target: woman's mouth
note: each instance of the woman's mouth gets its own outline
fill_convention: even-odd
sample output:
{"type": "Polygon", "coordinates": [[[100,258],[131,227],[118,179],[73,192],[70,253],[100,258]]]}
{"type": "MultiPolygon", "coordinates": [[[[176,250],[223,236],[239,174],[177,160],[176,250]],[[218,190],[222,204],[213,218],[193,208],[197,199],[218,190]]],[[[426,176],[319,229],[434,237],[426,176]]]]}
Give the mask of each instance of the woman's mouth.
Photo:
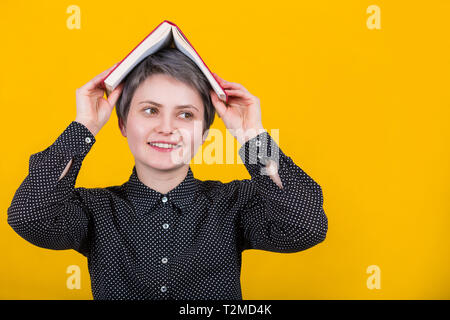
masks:
{"type": "Polygon", "coordinates": [[[174,150],[178,149],[182,146],[179,144],[178,145],[163,143],[156,143],[148,142],[148,145],[154,149],[161,152],[170,152],[174,150]]]}

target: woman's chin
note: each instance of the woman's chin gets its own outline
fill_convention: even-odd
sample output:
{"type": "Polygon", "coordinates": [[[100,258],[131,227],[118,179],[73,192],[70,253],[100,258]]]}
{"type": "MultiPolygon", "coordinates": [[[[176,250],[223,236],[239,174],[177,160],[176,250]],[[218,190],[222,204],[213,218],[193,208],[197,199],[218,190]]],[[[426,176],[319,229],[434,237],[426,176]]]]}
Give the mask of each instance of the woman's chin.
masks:
{"type": "Polygon", "coordinates": [[[151,161],[156,164],[158,162],[159,166],[166,167],[178,167],[189,163],[191,159],[191,155],[187,153],[185,149],[181,149],[168,153],[156,152],[149,156],[155,160],[151,161]]]}
{"type": "Polygon", "coordinates": [[[176,163],[172,162],[170,158],[163,159],[158,159],[154,158],[150,161],[149,162],[147,158],[146,161],[141,161],[143,162],[145,166],[150,167],[156,170],[167,171],[169,171],[180,167],[184,165],[184,163],[176,163]]]}
{"type": "Polygon", "coordinates": [[[148,150],[139,157],[141,162],[146,166],[151,167],[158,170],[168,170],[175,169],[190,163],[191,158],[189,154],[184,154],[185,149],[181,149],[170,152],[160,152],[152,150],[148,150]]]}

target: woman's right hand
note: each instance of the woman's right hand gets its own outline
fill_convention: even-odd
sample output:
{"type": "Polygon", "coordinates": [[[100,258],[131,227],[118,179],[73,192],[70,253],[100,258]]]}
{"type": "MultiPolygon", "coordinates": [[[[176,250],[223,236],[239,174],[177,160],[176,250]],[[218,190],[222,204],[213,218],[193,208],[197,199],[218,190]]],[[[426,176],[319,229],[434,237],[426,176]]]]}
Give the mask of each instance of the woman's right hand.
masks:
{"type": "Polygon", "coordinates": [[[86,126],[91,132],[95,136],[106,123],[109,119],[113,109],[123,89],[123,82],[113,90],[106,100],[104,97],[105,91],[101,83],[103,79],[117,64],[116,64],[95,77],[83,86],[76,90],[76,104],[77,112],[75,121],[76,121],[86,126]]]}

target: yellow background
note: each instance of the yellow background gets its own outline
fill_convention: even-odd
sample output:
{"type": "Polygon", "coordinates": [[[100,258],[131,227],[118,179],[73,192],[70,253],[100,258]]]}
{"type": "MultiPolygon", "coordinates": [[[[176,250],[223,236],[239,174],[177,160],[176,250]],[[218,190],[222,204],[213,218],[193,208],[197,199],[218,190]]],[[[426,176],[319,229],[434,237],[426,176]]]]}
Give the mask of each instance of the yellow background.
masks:
{"type": "MultiPolygon", "coordinates": [[[[1,147],[0,174],[2,178],[0,197],[1,212],[0,235],[0,299],[92,299],[86,258],[72,250],[56,251],[35,247],[18,236],[7,224],[7,211],[15,191],[28,173],[28,161],[31,154],[41,151],[51,144],[76,116],[75,90],[121,59],[164,19],[177,23],[212,71],[229,81],[240,83],[261,100],[263,123],[266,129],[280,129],[279,147],[323,187],[325,211],[329,220],[329,229],[326,241],[304,252],[285,254],[254,250],[243,252],[242,281],[243,299],[450,299],[449,231],[449,115],[450,90],[449,1],[242,1],[38,1],[2,0],[0,6],[1,49],[0,54],[1,147]],[[81,266],[81,290],[66,289],[66,268],[70,265],[81,266]],[[381,10],[381,30],[369,30],[366,25],[368,5],[378,5],[381,10]],[[81,29],[68,30],[66,8],[73,3],[81,8],[81,29]],[[381,269],[381,289],[368,289],[366,268],[375,264],[381,269]]],[[[129,178],[134,161],[126,140],[119,132],[115,109],[110,120],[96,137],[97,141],[85,159],[77,180],[77,187],[103,187],[122,184],[129,178]]],[[[227,181],[249,178],[244,165],[193,165],[195,178],[227,181]]],[[[213,127],[227,132],[220,119],[216,117],[213,127]]]]}

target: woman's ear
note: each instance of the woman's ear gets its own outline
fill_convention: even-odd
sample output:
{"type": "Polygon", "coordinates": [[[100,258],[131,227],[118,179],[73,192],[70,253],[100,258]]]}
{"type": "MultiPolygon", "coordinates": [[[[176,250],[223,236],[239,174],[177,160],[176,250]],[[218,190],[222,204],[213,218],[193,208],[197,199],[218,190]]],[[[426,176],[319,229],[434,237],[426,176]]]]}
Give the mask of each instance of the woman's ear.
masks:
{"type": "Polygon", "coordinates": [[[127,137],[126,128],[121,118],[119,118],[118,122],[119,128],[121,132],[124,137],[127,137]]]}

